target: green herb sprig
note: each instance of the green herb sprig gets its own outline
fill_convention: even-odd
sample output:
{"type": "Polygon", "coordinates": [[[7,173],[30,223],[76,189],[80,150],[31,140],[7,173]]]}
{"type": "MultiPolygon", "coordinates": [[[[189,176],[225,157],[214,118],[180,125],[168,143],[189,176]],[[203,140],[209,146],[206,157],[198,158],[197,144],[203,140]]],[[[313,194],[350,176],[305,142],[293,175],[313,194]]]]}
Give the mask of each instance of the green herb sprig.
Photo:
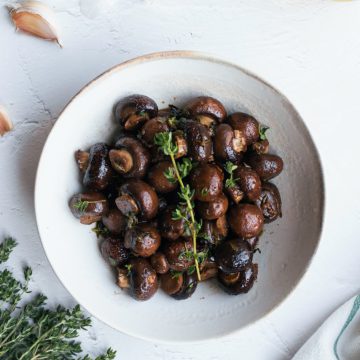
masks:
{"type": "Polygon", "coordinates": [[[225,182],[225,187],[227,188],[231,188],[235,186],[238,179],[234,179],[234,172],[238,167],[238,166],[229,161],[225,163],[225,170],[230,176],[225,182]]]}
{"type": "MultiPolygon", "coordinates": [[[[78,337],[80,330],[86,330],[91,324],[90,318],[85,317],[78,304],[70,310],[60,306],[53,310],[46,308],[46,297],[40,294],[31,300],[23,303],[23,296],[29,293],[29,283],[32,274],[32,270],[28,267],[24,269],[24,280],[19,282],[7,268],[0,270],[0,359],[23,360],[47,360],[51,359],[58,360],[67,359],[92,360],[88,355],[79,359],[78,355],[82,352],[81,344],[73,339],[78,337]]],[[[0,245],[0,263],[5,263],[16,245],[16,240],[7,237],[0,245]]],[[[116,352],[109,347],[105,354],[99,356],[94,360],[115,360],[116,352]]]]}
{"type": "Polygon", "coordinates": [[[259,134],[260,140],[265,140],[267,139],[266,132],[266,131],[270,129],[270,127],[263,125],[259,125],[259,134]]]}
{"type": "MultiPolygon", "coordinates": [[[[198,279],[201,280],[199,265],[197,255],[196,257],[197,236],[203,223],[196,221],[194,213],[194,204],[193,200],[194,192],[188,184],[184,184],[183,180],[190,172],[192,168],[192,164],[190,160],[185,158],[181,161],[178,162],[174,159],[178,149],[176,145],[173,141],[173,136],[172,132],[162,132],[155,135],[154,140],[155,144],[162,150],[164,154],[170,156],[174,171],[174,179],[176,179],[180,187],[179,196],[182,201],[173,213],[173,220],[184,219],[187,228],[192,236],[195,267],[198,279]]],[[[168,172],[165,176],[169,176],[168,172]]]]}

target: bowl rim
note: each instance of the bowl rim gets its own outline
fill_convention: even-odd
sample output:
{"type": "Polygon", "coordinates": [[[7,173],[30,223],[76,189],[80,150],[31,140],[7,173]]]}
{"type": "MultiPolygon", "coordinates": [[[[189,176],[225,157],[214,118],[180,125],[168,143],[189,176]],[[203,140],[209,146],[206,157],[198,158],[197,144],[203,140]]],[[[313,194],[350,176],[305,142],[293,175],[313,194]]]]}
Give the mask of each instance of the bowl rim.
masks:
{"type": "Polygon", "coordinates": [[[290,297],[294,295],[295,289],[303,282],[305,275],[309,270],[318,251],[319,247],[324,231],[324,226],[326,211],[326,197],[324,172],[320,154],[308,127],[299,112],[288,98],[284,95],[275,87],[259,76],[235,63],[218,57],[206,52],[187,50],[176,50],[172,51],[162,51],[145,54],[122,62],[106,70],[90,81],[84,86],[69,100],[60,113],[54,125],[48,135],[40,155],[36,173],[34,188],[34,204],[36,220],[36,225],[41,243],[48,261],[57,278],[70,295],[93,317],[100,321],[111,328],[123,334],[128,335],[141,340],[163,344],[177,344],[186,343],[190,344],[203,343],[206,341],[222,339],[226,337],[237,335],[241,332],[268,318],[271,314],[280,308],[290,297]],[[300,119],[307,134],[314,146],[314,157],[318,164],[320,172],[321,192],[321,220],[318,238],[313,252],[297,280],[290,288],[288,292],[282,299],[259,318],[237,329],[224,332],[219,335],[212,335],[205,338],[192,340],[174,339],[161,339],[154,337],[141,335],[123,328],[119,329],[113,325],[106,322],[91,312],[77,299],[63,282],[53,265],[48,255],[46,247],[41,234],[39,223],[39,208],[38,193],[40,192],[39,185],[39,179],[45,152],[49,143],[62,115],[65,113],[71,103],[75,101],[82,93],[99,80],[111,75],[113,73],[132,66],[147,62],[158,61],[165,59],[185,59],[202,60],[234,68],[259,81],[272,90],[284,101],[289,105],[292,112],[300,119]]]}

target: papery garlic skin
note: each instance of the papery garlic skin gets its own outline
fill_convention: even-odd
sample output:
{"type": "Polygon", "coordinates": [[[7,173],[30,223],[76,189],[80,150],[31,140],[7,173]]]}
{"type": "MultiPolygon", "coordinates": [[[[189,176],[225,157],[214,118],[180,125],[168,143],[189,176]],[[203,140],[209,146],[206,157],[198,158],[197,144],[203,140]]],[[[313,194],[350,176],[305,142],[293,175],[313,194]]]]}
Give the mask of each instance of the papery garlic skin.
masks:
{"type": "Polygon", "coordinates": [[[13,126],[13,125],[10,119],[6,110],[3,106],[0,106],[0,136],[2,136],[6,133],[12,130],[13,126]]]}
{"type": "Polygon", "coordinates": [[[52,9],[46,5],[38,1],[25,1],[20,3],[16,3],[12,5],[8,5],[9,12],[16,29],[23,31],[44,39],[57,42],[61,46],[56,16],[52,9]]]}

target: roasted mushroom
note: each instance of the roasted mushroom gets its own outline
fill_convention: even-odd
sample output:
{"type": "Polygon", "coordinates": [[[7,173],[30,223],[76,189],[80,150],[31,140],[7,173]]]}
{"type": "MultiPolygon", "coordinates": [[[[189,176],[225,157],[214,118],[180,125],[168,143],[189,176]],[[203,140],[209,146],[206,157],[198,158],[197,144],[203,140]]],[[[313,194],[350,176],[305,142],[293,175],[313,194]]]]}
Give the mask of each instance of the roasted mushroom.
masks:
{"type": "Polygon", "coordinates": [[[154,254],[159,247],[161,240],[160,235],[156,228],[147,223],[143,223],[128,229],[125,234],[124,243],[125,247],[129,249],[137,256],[145,257],[149,257],[154,254]]]}
{"type": "Polygon", "coordinates": [[[235,130],[228,124],[220,124],[216,129],[215,133],[214,142],[214,152],[215,156],[218,161],[230,161],[235,163],[239,163],[243,157],[243,153],[246,151],[247,147],[245,139],[239,130],[235,130]]]}
{"type": "Polygon", "coordinates": [[[222,193],[224,175],[221,169],[217,165],[211,164],[201,164],[194,169],[192,171],[190,175],[190,182],[191,188],[195,190],[195,198],[196,200],[208,202],[213,201],[222,193]]]}
{"type": "Polygon", "coordinates": [[[216,246],[222,241],[225,239],[228,234],[228,226],[226,218],[226,216],[223,216],[213,221],[204,220],[203,222],[202,231],[202,236],[206,243],[216,246]]]}
{"type": "Polygon", "coordinates": [[[123,233],[126,227],[127,221],[127,219],[118,209],[114,208],[110,210],[107,213],[102,216],[102,221],[105,226],[111,233],[116,234],[118,235],[123,233]]]}
{"type": "Polygon", "coordinates": [[[110,150],[109,155],[110,161],[112,166],[114,170],[120,174],[125,178],[143,178],[147,171],[148,167],[150,163],[150,154],[148,150],[142,145],[140,141],[134,138],[128,136],[124,136],[117,141],[115,145],[115,149],[110,150]]]}
{"type": "Polygon", "coordinates": [[[189,101],[185,106],[185,112],[187,112],[191,118],[198,120],[202,124],[209,127],[216,123],[220,123],[226,118],[227,114],[225,109],[222,103],[216,99],[212,97],[206,96],[199,96],[189,101]]]}
{"type": "Polygon", "coordinates": [[[108,202],[106,198],[102,194],[94,192],[87,193],[82,193],[74,195],[70,200],[69,206],[73,214],[76,218],[80,219],[80,223],[85,224],[91,224],[101,220],[102,216],[108,212],[108,202]]]}
{"type": "Polygon", "coordinates": [[[226,187],[225,190],[226,192],[229,196],[232,201],[236,204],[238,204],[244,197],[244,193],[240,188],[240,186],[236,183],[231,186],[226,187]]]}
{"type": "Polygon", "coordinates": [[[263,183],[261,192],[260,196],[256,199],[255,203],[261,210],[264,217],[264,222],[267,223],[273,222],[273,221],[282,216],[282,203],[280,194],[278,188],[274,184],[267,182],[263,183]]]}
{"type": "Polygon", "coordinates": [[[184,280],[184,278],[183,273],[179,272],[173,272],[171,271],[161,275],[160,278],[161,289],[166,293],[169,295],[172,295],[177,293],[181,290],[184,280]]]}
{"type": "Polygon", "coordinates": [[[208,162],[212,154],[212,142],[210,132],[208,128],[204,125],[196,121],[192,120],[188,120],[179,124],[184,131],[188,149],[188,154],[194,161],[201,162],[208,162]]]}
{"type": "Polygon", "coordinates": [[[173,178],[175,178],[175,172],[171,162],[169,161],[163,161],[154,165],[149,171],[148,176],[148,180],[150,184],[154,188],[156,192],[161,193],[166,193],[174,191],[178,185],[176,181],[169,180],[166,174],[172,174],[173,178]]]}
{"type": "Polygon", "coordinates": [[[257,172],[248,167],[244,166],[239,166],[234,172],[234,176],[237,180],[237,182],[241,190],[244,194],[247,199],[251,201],[255,201],[260,195],[261,191],[261,181],[259,176],[257,172]]]}
{"type": "Polygon", "coordinates": [[[115,119],[123,126],[125,130],[134,130],[140,127],[143,123],[152,118],[156,116],[158,112],[158,107],[154,100],[144,95],[135,94],[124,98],[117,103],[115,107],[115,119]]]}
{"type": "Polygon", "coordinates": [[[128,260],[130,253],[125,247],[123,242],[120,237],[111,236],[107,236],[103,238],[103,239],[100,245],[100,249],[103,257],[111,266],[118,266],[124,264],[128,260]]]}
{"type": "Polygon", "coordinates": [[[157,215],[158,207],[158,198],[156,193],[150,185],[141,180],[137,179],[134,179],[123,184],[120,188],[120,195],[115,201],[117,207],[123,214],[127,216],[131,214],[139,215],[143,220],[149,220],[153,219],[157,215]]]}
{"type": "Polygon", "coordinates": [[[108,186],[110,181],[112,177],[112,170],[108,154],[109,154],[109,149],[107,145],[103,143],[98,143],[90,147],[88,163],[83,179],[83,183],[85,187],[91,190],[98,191],[102,191],[108,186]]]}
{"type": "Polygon", "coordinates": [[[238,130],[242,134],[239,136],[244,139],[247,146],[251,145],[258,140],[260,135],[259,130],[259,123],[255,118],[248,114],[240,112],[238,112],[231,115],[227,118],[227,122],[234,130],[238,130]]]}
{"type": "Polygon", "coordinates": [[[241,239],[236,238],[229,240],[225,241],[218,245],[215,251],[215,260],[217,264],[222,271],[226,273],[232,273],[240,271],[245,269],[252,261],[253,255],[253,251],[248,243],[241,239]]]}
{"type": "Polygon", "coordinates": [[[230,226],[234,233],[241,237],[245,239],[250,238],[255,236],[259,236],[262,231],[264,219],[261,211],[256,205],[239,203],[241,204],[231,207],[228,213],[228,221],[230,226]]]}
{"type": "Polygon", "coordinates": [[[142,140],[146,143],[146,145],[150,147],[154,146],[154,138],[157,133],[166,132],[170,131],[167,121],[166,117],[158,116],[154,118],[147,121],[146,121],[141,130],[141,136],[142,140]]]}
{"type": "Polygon", "coordinates": [[[193,246],[191,242],[183,240],[178,240],[167,243],[163,251],[163,252],[169,264],[171,270],[182,271],[187,270],[190,266],[194,264],[193,250],[193,246]]]}
{"type": "Polygon", "coordinates": [[[196,204],[196,209],[201,218],[207,220],[214,220],[222,216],[227,212],[228,206],[228,198],[222,193],[211,202],[207,202],[197,201],[196,204]]]}
{"type": "Polygon", "coordinates": [[[251,289],[253,285],[257,278],[258,270],[258,264],[249,264],[245,269],[237,273],[229,274],[219,271],[218,278],[219,282],[222,286],[223,290],[229,294],[236,295],[246,293],[251,289]]]}
{"type": "Polygon", "coordinates": [[[268,153],[269,149],[269,141],[266,139],[262,140],[260,140],[252,144],[252,149],[259,155],[268,153]]]}
{"type": "Polygon", "coordinates": [[[167,273],[170,269],[169,265],[164,254],[163,253],[158,251],[159,252],[157,252],[151,256],[150,261],[152,266],[158,274],[163,274],[167,273]]]}
{"type": "Polygon", "coordinates": [[[179,300],[184,300],[188,298],[195,292],[197,285],[198,282],[195,274],[191,274],[191,275],[186,272],[182,275],[183,279],[180,290],[176,292],[171,295],[174,299],[179,300]]]}
{"type": "Polygon", "coordinates": [[[283,161],[280,157],[276,155],[266,154],[262,154],[260,155],[256,153],[251,153],[245,160],[247,164],[251,166],[251,168],[257,172],[261,179],[261,180],[266,181],[271,179],[277,176],[282,172],[283,168],[283,161]]]}
{"type": "Polygon", "coordinates": [[[152,267],[147,259],[141,258],[135,258],[130,260],[128,264],[129,272],[130,294],[137,300],[143,301],[150,299],[154,295],[158,288],[158,281],[157,276],[155,271],[152,267]]]}
{"type": "Polygon", "coordinates": [[[161,214],[159,224],[159,228],[161,236],[166,239],[171,240],[175,240],[179,238],[184,234],[185,228],[185,223],[184,219],[179,219],[177,220],[173,219],[173,213],[175,209],[175,206],[170,206],[161,214]]]}

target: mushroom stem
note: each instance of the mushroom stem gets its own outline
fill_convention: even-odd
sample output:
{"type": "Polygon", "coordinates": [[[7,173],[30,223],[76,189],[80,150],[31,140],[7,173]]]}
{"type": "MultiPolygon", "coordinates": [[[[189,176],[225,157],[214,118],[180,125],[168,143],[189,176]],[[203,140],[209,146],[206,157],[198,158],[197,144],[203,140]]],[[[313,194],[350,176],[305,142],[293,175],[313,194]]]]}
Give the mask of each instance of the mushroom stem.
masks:
{"type": "Polygon", "coordinates": [[[75,154],[75,158],[79,169],[82,173],[85,172],[88,166],[89,160],[89,153],[85,151],[79,150],[77,150],[75,154]]]}
{"type": "Polygon", "coordinates": [[[127,274],[128,271],[125,269],[118,268],[118,273],[117,284],[121,289],[128,288],[130,287],[129,280],[127,274]]]}
{"type": "Polygon", "coordinates": [[[120,196],[115,200],[116,205],[121,212],[123,213],[123,215],[127,216],[130,214],[136,214],[139,212],[139,208],[135,201],[131,196],[127,194],[124,194],[120,196]]]}
{"type": "Polygon", "coordinates": [[[234,130],[233,148],[236,152],[240,153],[241,152],[245,152],[247,149],[246,140],[241,131],[239,130],[234,130]]]}
{"type": "Polygon", "coordinates": [[[202,124],[208,127],[211,127],[213,124],[214,123],[214,119],[212,117],[205,115],[199,115],[196,117],[196,121],[197,120],[202,124]]]}
{"type": "Polygon", "coordinates": [[[174,133],[175,143],[177,147],[177,152],[175,156],[175,159],[177,159],[181,157],[186,155],[188,151],[187,143],[183,135],[178,133],[174,133]]]}
{"type": "Polygon", "coordinates": [[[109,157],[111,164],[115,171],[119,172],[120,173],[127,173],[132,169],[133,165],[133,159],[131,155],[128,151],[124,149],[118,149],[120,150],[111,149],[109,153],[109,157]]]}

